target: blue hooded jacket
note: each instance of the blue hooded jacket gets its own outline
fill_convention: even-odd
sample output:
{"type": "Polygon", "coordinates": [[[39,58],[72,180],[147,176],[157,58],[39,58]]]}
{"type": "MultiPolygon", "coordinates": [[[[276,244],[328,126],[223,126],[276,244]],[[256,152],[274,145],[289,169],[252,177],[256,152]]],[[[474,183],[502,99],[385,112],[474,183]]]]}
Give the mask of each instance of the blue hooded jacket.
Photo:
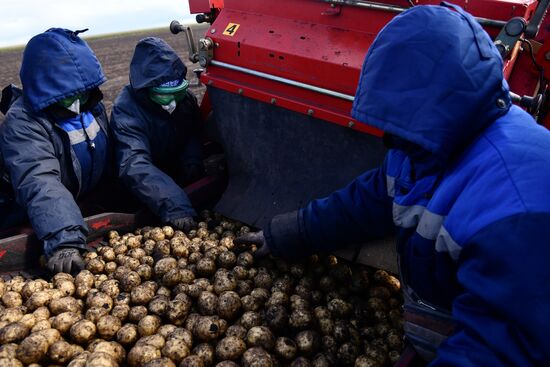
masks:
{"type": "Polygon", "coordinates": [[[101,137],[102,145],[96,149],[94,161],[89,172],[96,183],[106,172],[109,146],[106,142],[109,135],[107,118],[98,87],[106,80],[96,56],[86,43],[73,31],[54,28],[32,38],[25,48],[20,74],[23,89],[21,98],[15,94],[0,130],[0,148],[5,167],[10,179],[17,203],[25,208],[37,237],[43,241],[46,255],[51,255],[58,247],[70,247],[85,248],[87,228],[75,200],[84,190],[86,181],[90,183],[73,148],[75,139],[89,140],[90,135],[101,137]],[[83,106],[86,123],[86,132],[78,130],[67,131],[59,125],[64,120],[74,118],[73,114],[55,106],[56,101],[85,91],[91,92],[89,101],[83,106]]]}
{"type": "Polygon", "coordinates": [[[116,140],[116,158],[119,176],[125,185],[162,220],[167,222],[175,219],[197,215],[183,189],[178,185],[186,168],[192,166],[200,166],[202,162],[202,150],[199,138],[200,118],[199,110],[195,97],[189,92],[184,100],[178,104],[176,110],[171,114],[163,110],[161,106],[151,101],[148,95],[149,88],[159,86],[164,83],[185,78],[187,69],[173,49],[165,42],[158,38],[150,37],[142,40],[137,44],[130,66],[130,84],[123,89],[114,103],[111,121],[116,140]]]}
{"type": "MultiPolygon", "coordinates": [[[[382,166],[359,177],[346,187],[295,212],[275,217],[264,230],[268,246],[275,255],[297,256],[330,251],[347,244],[363,242],[397,232],[401,276],[406,297],[418,306],[438,314],[449,314],[454,322],[454,331],[439,347],[431,366],[550,366],[550,317],[549,267],[550,209],[550,181],[550,133],[519,108],[511,105],[507,85],[503,78],[501,58],[489,37],[471,16],[457,7],[453,10],[443,6],[416,6],[396,17],[380,32],[366,56],[352,113],[358,120],[381,129],[416,146],[397,145],[389,151],[382,166]]],[[[407,329],[409,339],[417,347],[420,343],[407,329]]]]}

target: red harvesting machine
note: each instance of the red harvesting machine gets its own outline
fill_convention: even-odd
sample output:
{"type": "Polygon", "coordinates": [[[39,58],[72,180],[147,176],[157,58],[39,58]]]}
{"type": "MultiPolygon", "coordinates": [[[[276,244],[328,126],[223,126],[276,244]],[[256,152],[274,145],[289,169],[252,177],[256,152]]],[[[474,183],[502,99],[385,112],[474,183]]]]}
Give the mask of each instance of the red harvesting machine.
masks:
{"type": "MultiPolygon", "coordinates": [[[[212,110],[215,118],[207,124],[211,138],[222,145],[227,163],[229,183],[215,209],[226,215],[260,227],[275,214],[297,209],[313,198],[321,197],[346,184],[360,173],[379,164],[384,154],[380,131],[351,118],[350,113],[364,57],[377,34],[394,16],[413,6],[439,3],[433,0],[388,0],[377,2],[357,0],[189,0],[190,12],[196,15],[197,22],[211,24],[204,36],[195,44],[190,29],[175,21],[170,25],[173,33],[184,31],[189,42],[190,61],[200,63],[201,80],[208,88],[202,107],[205,111],[212,110]]],[[[550,19],[545,18],[550,0],[483,0],[453,2],[472,14],[493,38],[504,60],[504,74],[510,85],[514,102],[526,109],[540,123],[550,127],[548,85],[543,71],[550,69],[550,19]]],[[[371,246],[373,252],[372,261],[377,267],[395,269],[395,261],[388,249],[394,246],[371,246]]]]}

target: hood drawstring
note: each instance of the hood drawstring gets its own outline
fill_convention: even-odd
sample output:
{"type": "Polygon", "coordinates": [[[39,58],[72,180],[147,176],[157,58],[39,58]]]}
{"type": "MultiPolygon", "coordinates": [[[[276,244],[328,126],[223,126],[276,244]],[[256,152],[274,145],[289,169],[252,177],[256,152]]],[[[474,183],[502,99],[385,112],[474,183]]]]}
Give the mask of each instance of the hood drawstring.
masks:
{"type": "Polygon", "coordinates": [[[95,150],[96,147],[95,144],[90,138],[86,130],[82,114],[80,114],[79,119],[80,122],[85,136],[88,147],[91,151],[95,150]]]}

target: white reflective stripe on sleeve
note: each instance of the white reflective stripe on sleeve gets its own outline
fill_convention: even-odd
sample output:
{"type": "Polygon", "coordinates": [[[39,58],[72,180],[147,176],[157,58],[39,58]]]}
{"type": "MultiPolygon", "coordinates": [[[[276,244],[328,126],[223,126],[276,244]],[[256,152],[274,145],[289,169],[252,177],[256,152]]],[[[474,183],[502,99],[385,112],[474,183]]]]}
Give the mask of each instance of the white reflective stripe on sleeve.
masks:
{"type": "MultiPolygon", "coordinates": [[[[70,139],[71,145],[75,145],[86,141],[86,136],[82,128],[77,130],[69,131],[67,133],[70,139]]],[[[96,138],[97,134],[100,130],[100,126],[94,118],[90,125],[86,128],[86,132],[90,140],[94,140],[96,138]]]]}
{"type": "Polygon", "coordinates": [[[395,197],[395,177],[387,176],[386,177],[387,191],[387,195],[390,197],[395,197]]]}
{"type": "Polygon", "coordinates": [[[393,220],[395,225],[402,228],[412,228],[416,226],[419,222],[420,218],[425,211],[425,207],[418,205],[408,206],[404,206],[397,204],[394,201],[392,210],[393,216],[393,220]]]}
{"type": "Polygon", "coordinates": [[[435,248],[437,252],[448,252],[452,259],[456,261],[459,258],[462,248],[456,241],[454,241],[450,234],[445,227],[441,227],[441,229],[438,234],[436,239],[435,248]]]}
{"type": "Polygon", "coordinates": [[[426,209],[422,215],[419,222],[416,230],[419,235],[426,239],[435,240],[437,236],[441,229],[443,221],[445,220],[446,216],[439,215],[432,212],[426,209]]]}

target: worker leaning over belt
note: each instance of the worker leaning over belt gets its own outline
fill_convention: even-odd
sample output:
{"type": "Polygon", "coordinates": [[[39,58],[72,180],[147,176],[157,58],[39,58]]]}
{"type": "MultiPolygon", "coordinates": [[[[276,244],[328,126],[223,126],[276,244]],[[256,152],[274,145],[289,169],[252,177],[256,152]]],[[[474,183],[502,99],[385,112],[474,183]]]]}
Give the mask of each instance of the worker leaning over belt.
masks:
{"type": "Polygon", "coordinates": [[[417,6],[396,17],[380,32],[366,56],[352,112],[355,119],[382,129],[390,149],[381,167],[364,173],[346,187],[297,211],[277,216],[260,232],[241,237],[236,243],[261,243],[259,254],[301,257],[318,252],[329,252],[346,243],[358,243],[397,232],[400,270],[406,302],[404,310],[429,321],[450,321],[451,330],[449,338],[431,328],[432,323],[415,323],[410,318],[405,327],[409,341],[435,366],[550,366],[550,291],[548,285],[550,281],[550,184],[550,132],[538,125],[526,112],[511,104],[508,87],[502,75],[503,62],[491,40],[472,16],[455,6],[449,6],[417,6]]]}
{"type": "Polygon", "coordinates": [[[164,222],[168,222],[180,229],[188,230],[196,226],[193,218],[196,214],[186,194],[179,185],[191,182],[202,175],[202,151],[199,138],[200,114],[196,99],[187,89],[188,83],[186,79],[187,68],[169,45],[161,39],[150,37],[142,40],[137,44],[130,66],[130,84],[125,87],[115,101],[111,119],[116,140],[116,158],[119,169],[118,174],[124,184],[164,222]]]}
{"type": "MultiPolygon", "coordinates": [[[[53,28],[32,38],[24,50],[20,76],[23,87],[22,91],[12,86],[4,90],[2,105],[6,118],[0,129],[0,149],[4,164],[3,169],[11,184],[16,202],[26,213],[38,238],[43,242],[48,268],[55,272],[76,272],[83,267],[81,252],[86,250],[86,237],[88,230],[75,199],[91,191],[106,176],[110,156],[108,122],[99,87],[105,80],[100,64],[92,50],[78,35],[81,31],[53,28]]],[[[11,209],[17,211],[12,202],[11,209]]]]}

